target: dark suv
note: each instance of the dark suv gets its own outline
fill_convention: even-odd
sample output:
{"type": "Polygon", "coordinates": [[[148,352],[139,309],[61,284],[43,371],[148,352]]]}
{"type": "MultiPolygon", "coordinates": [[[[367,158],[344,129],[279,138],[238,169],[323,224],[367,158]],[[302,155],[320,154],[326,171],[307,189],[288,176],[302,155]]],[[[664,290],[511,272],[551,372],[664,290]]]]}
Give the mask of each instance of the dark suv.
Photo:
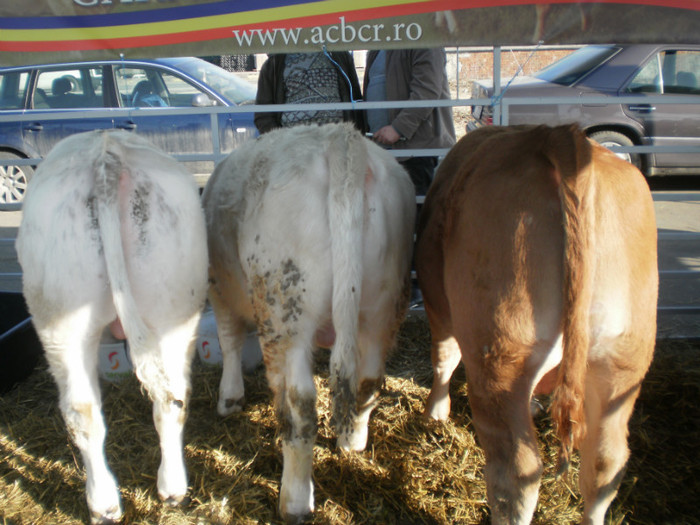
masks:
{"type": "MultiPolygon", "coordinates": [[[[536,105],[509,105],[508,124],[546,124],[553,125],[574,122],[580,124],[590,137],[607,146],[691,146],[700,148],[700,45],[638,45],[595,45],[585,46],[529,77],[516,78],[504,93],[504,99],[519,97],[583,97],[601,95],[646,97],[650,95],[673,97],[690,103],[623,103],[596,102],[554,104],[540,102],[536,105]]],[[[700,174],[700,150],[695,152],[634,154],[618,153],[639,167],[648,175],[700,174]]],[[[475,120],[469,127],[492,123],[492,110],[491,106],[472,106],[472,114],[475,120]]],[[[493,91],[493,81],[474,81],[472,93],[473,98],[491,98],[493,91]]],[[[502,86],[506,85],[509,80],[503,79],[502,86]]]]}
{"type": "MultiPolygon", "coordinates": [[[[120,128],[133,131],[147,138],[161,149],[173,155],[194,156],[214,153],[213,148],[216,139],[221,153],[228,153],[241,142],[257,135],[252,113],[229,112],[217,113],[219,137],[212,136],[212,117],[210,113],[175,114],[169,109],[215,106],[231,107],[254,102],[257,86],[217,66],[193,56],[152,60],[111,60],[0,68],[0,159],[6,161],[44,157],[58,141],[71,134],[96,129],[120,128]],[[114,109],[131,109],[116,115],[114,109]]],[[[25,165],[0,166],[0,209],[15,209],[23,198],[26,185],[33,173],[33,167],[25,165]]],[[[213,169],[214,162],[195,158],[185,164],[202,185],[213,169]]]]}

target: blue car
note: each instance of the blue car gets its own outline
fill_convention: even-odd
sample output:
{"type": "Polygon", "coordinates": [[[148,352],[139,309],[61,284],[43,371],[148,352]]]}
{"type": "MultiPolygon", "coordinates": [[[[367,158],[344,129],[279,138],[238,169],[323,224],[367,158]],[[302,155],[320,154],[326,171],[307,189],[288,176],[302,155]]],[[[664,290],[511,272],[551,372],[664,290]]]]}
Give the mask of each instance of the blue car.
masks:
{"type": "MultiPolygon", "coordinates": [[[[168,114],[168,108],[231,107],[255,102],[256,85],[200,58],[181,57],[152,60],[115,60],[53,64],[0,68],[0,161],[44,157],[58,141],[72,134],[97,129],[124,129],[133,131],[147,138],[156,146],[172,155],[197,155],[214,153],[211,114],[206,112],[190,114],[168,114]],[[12,120],[14,116],[36,115],[30,120],[12,120]],[[114,114],[116,109],[133,109],[127,113],[114,114]],[[70,117],[80,111],[80,119],[70,117]]],[[[257,136],[252,112],[217,113],[219,133],[218,141],[220,153],[228,153],[245,140],[257,136]]],[[[26,165],[0,166],[0,209],[16,209],[23,198],[26,186],[34,171],[32,166],[26,165]]],[[[213,169],[214,161],[196,158],[184,163],[202,186],[213,169]]]]}

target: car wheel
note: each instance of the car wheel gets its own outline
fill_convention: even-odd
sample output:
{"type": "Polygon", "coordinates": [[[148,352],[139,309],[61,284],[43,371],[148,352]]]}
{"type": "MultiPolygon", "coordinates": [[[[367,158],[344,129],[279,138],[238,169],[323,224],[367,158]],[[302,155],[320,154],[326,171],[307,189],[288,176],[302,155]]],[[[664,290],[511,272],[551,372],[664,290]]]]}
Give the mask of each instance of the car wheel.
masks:
{"type": "MultiPolygon", "coordinates": [[[[34,171],[32,167],[28,165],[18,166],[6,166],[0,165],[0,210],[8,210],[17,209],[17,205],[23,201],[28,183],[33,175],[34,171]]],[[[20,156],[9,152],[0,152],[0,159],[9,161],[23,159],[20,156]]]]}
{"type": "MultiPolygon", "coordinates": [[[[607,148],[618,146],[630,147],[635,145],[630,138],[622,133],[613,131],[599,131],[590,134],[590,138],[607,148]]],[[[624,152],[616,152],[616,155],[622,159],[632,164],[639,169],[642,170],[641,157],[639,154],[624,152]]]]}

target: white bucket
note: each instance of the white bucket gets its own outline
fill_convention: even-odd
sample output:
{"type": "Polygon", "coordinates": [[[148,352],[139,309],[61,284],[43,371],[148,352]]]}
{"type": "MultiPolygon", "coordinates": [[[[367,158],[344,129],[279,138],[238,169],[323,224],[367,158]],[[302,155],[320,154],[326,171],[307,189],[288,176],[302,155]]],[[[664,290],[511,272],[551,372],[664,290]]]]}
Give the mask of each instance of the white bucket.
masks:
{"type": "Polygon", "coordinates": [[[212,311],[205,311],[201,316],[196,343],[197,352],[201,361],[205,364],[222,366],[222,355],[218,337],[216,323],[214,315],[212,311]]]}
{"type": "MultiPolygon", "coordinates": [[[[217,332],[216,320],[212,310],[207,309],[202,315],[200,322],[196,344],[197,352],[201,361],[207,365],[222,366],[222,354],[217,332]]],[[[262,360],[262,355],[256,332],[248,332],[242,351],[242,363],[243,367],[246,372],[251,372],[259,365],[262,360]]]]}
{"type": "Polygon", "coordinates": [[[129,376],[133,373],[133,367],[129,355],[128,345],[126,341],[116,339],[106,330],[102,338],[99,348],[99,354],[98,369],[100,377],[111,382],[118,382],[129,376]]]}

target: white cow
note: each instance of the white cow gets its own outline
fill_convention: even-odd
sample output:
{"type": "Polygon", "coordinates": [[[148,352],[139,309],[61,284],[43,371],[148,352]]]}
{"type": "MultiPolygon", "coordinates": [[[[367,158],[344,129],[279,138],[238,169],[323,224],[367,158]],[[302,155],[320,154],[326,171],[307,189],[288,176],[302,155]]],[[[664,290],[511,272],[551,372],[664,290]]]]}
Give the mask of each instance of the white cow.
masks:
{"type": "Polygon", "coordinates": [[[279,506],[282,516],[292,523],[313,512],[312,456],[316,430],[316,397],[312,368],[312,351],[315,345],[331,347],[330,379],[333,396],[333,418],[341,449],[363,450],[366,444],[368,419],[383,379],[385,356],[392,345],[407,304],[415,207],[414,189],[408,176],[391,155],[363,137],[346,123],[275,130],[233,152],[215,171],[203,194],[210,254],[210,299],[216,315],[224,365],[218,409],[222,415],[241,409],[243,395],[240,356],[248,322],[255,321],[261,343],[268,380],[274,396],[283,444],[284,463],[279,506]]]}
{"type": "Polygon", "coordinates": [[[102,414],[98,374],[98,349],[102,331],[109,323],[122,328],[128,338],[135,371],[154,404],[154,420],[160,439],[162,459],[158,474],[158,494],[169,504],[179,503],[187,492],[187,479],[183,456],[182,433],[188,399],[190,366],[193,355],[193,342],[207,290],[207,259],[204,217],[193,178],[175,161],[132,133],[99,131],[71,136],[57,144],[40,166],[28,188],[16,246],[23,273],[23,291],[60,394],[60,406],[70,436],[80,449],[87,473],[87,498],[93,521],[99,523],[120,519],[122,513],[118,486],[107,465],[104,450],[105,426],[102,414]]]}

